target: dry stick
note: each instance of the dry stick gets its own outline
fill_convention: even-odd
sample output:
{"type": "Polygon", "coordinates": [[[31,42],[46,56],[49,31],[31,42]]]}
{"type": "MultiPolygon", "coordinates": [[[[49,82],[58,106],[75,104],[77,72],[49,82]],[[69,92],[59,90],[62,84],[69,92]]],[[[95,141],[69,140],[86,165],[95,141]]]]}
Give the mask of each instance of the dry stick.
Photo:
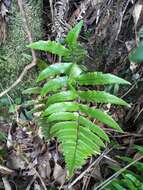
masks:
{"type": "Polygon", "coordinates": [[[53,0],[49,0],[50,7],[51,11],[52,18],[52,22],[54,22],[54,13],[53,9],[54,11],[53,6],[53,0]]]}
{"type": "MultiPolygon", "coordinates": [[[[31,50],[33,60],[32,61],[29,65],[25,66],[25,67],[20,75],[16,81],[8,88],[2,92],[0,94],[0,98],[5,95],[12,89],[18,85],[22,80],[24,76],[25,76],[28,71],[29,70],[35,66],[36,64],[36,55],[34,50],[31,50]]],[[[18,3],[20,10],[21,15],[23,24],[23,27],[25,31],[27,34],[29,43],[32,43],[32,36],[30,31],[29,30],[26,18],[25,12],[24,12],[22,0],[17,0],[18,2],[18,3]]]]}
{"type": "Polygon", "coordinates": [[[20,83],[27,72],[29,70],[35,66],[36,64],[37,63],[33,60],[30,64],[26,66],[22,72],[17,80],[8,88],[1,93],[0,94],[0,98],[5,95],[11,90],[15,87],[20,83]]]}
{"type": "Polygon", "coordinates": [[[121,96],[121,98],[123,98],[133,90],[137,84],[138,80],[137,82],[134,82],[136,83],[132,85],[130,89],[129,87],[129,89],[126,93],[121,96]]]}
{"type": "Polygon", "coordinates": [[[142,113],[143,111],[143,107],[137,115],[135,119],[134,120],[134,124],[136,121],[142,113]]]}
{"type": "Polygon", "coordinates": [[[120,32],[121,30],[123,18],[127,8],[130,2],[130,0],[127,1],[122,13],[120,13],[120,20],[118,29],[117,34],[115,40],[117,40],[120,32]]]}

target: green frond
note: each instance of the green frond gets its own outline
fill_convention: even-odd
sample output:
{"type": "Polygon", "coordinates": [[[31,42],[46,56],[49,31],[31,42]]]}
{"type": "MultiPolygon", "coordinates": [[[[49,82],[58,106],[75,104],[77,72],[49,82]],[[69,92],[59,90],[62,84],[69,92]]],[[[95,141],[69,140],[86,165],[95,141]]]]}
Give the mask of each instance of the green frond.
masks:
{"type": "Polygon", "coordinates": [[[49,106],[44,112],[44,116],[49,115],[53,113],[64,112],[66,111],[71,112],[77,111],[79,108],[79,104],[75,102],[64,102],[60,103],[55,103],[49,106]]]}
{"type": "Polygon", "coordinates": [[[77,40],[80,33],[81,29],[83,25],[83,21],[80,21],[76,26],[69,31],[66,37],[66,39],[65,39],[68,45],[68,46],[72,48],[73,46],[77,45],[77,40]]]}
{"type": "Polygon", "coordinates": [[[53,64],[49,66],[40,73],[37,79],[37,82],[39,82],[46,79],[50,77],[54,77],[54,76],[62,74],[67,72],[70,67],[71,67],[72,63],[55,63],[57,64],[53,64]]]}
{"type": "Polygon", "coordinates": [[[127,190],[127,189],[120,185],[117,180],[114,180],[112,185],[114,189],[115,188],[118,190],[127,190]]]}
{"type": "Polygon", "coordinates": [[[80,76],[80,75],[83,71],[81,69],[77,64],[73,64],[70,70],[70,78],[75,78],[79,76],[80,76]]]}
{"type": "Polygon", "coordinates": [[[73,174],[74,170],[78,168],[84,163],[87,158],[93,154],[100,154],[100,147],[104,147],[105,146],[101,139],[97,137],[93,132],[88,129],[82,126],[80,126],[78,120],[76,121],[70,121],[60,122],[55,124],[51,127],[50,134],[57,137],[62,144],[63,154],[64,154],[70,176],[73,174]],[[73,154],[70,153],[73,152],[73,154]],[[90,135],[90,139],[89,137],[90,135]],[[80,158],[79,156],[80,154],[80,158]]]}
{"type": "Polygon", "coordinates": [[[122,105],[128,106],[128,103],[127,103],[123,100],[122,99],[108,93],[104,91],[97,91],[91,90],[93,91],[79,91],[78,94],[80,98],[89,102],[100,103],[105,103],[109,104],[107,103],[122,105]]]}
{"type": "MultiPolygon", "coordinates": [[[[64,121],[77,121],[80,123],[82,122],[78,121],[79,116],[80,115],[76,112],[72,113],[68,112],[60,112],[58,113],[54,113],[52,114],[47,118],[48,122],[64,121]]],[[[87,133],[88,137],[92,139],[92,140],[96,142],[96,144],[101,145],[99,146],[105,147],[105,146],[102,140],[91,131],[90,132],[90,128],[83,127],[81,130],[84,132],[85,131],[87,133]]]]}
{"type": "Polygon", "coordinates": [[[63,102],[67,101],[76,100],[78,96],[75,92],[71,91],[62,91],[64,92],[60,92],[48,97],[47,103],[48,105],[59,102],[63,102]]]}
{"type": "Polygon", "coordinates": [[[50,115],[47,119],[49,122],[62,121],[64,121],[73,120],[73,121],[78,119],[79,116],[77,112],[69,113],[71,112],[56,112],[58,113],[54,113],[50,115]]]}
{"type": "Polygon", "coordinates": [[[57,77],[57,78],[49,80],[43,87],[40,94],[41,96],[45,96],[47,93],[57,91],[57,90],[62,88],[66,86],[67,86],[68,82],[68,77],[57,77]]]}
{"type": "Polygon", "coordinates": [[[105,124],[121,132],[123,132],[121,128],[119,126],[115,120],[113,120],[113,118],[99,109],[97,109],[91,108],[85,105],[80,105],[79,110],[80,108],[80,111],[84,113],[88,116],[90,116],[95,119],[96,119],[105,124]]]}
{"type": "MultiPolygon", "coordinates": [[[[143,170],[143,163],[141,162],[136,162],[134,165],[134,166],[138,171],[142,172],[143,170]]],[[[133,162],[133,159],[129,157],[123,156],[118,157],[123,161],[124,161],[128,163],[129,163],[133,162]]]]}
{"type": "Polygon", "coordinates": [[[36,49],[34,50],[39,50],[52,53],[53,54],[55,54],[59,56],[67,56],[69,53],[69,49],[68,49],[64,46],[59,43],[54,41],[52,41],[48,40],[50,41],[44,41],[40,40],[42,41],[35,42],[28,45],[26,46],[29,48],[36,49]]]}
{"type": "Polygon", "coordinates": [[[90,130],[90,128],[83,127],[82,126],[81,131],[87,135],[87,137],[97,144],[99,146],[105,148],[105,145],[101,139],[90,130]]]}
{"type": "Polygon", "coordinates": [[[99,137],[108,142],[110,142],[108,135],[106,134],[102,128],[97,125],[96,125],[86,118],[82,116],[80,116],[79,119],[79,123],[84,126],[88,128],[94,133],[98,135],[99,137]]]}
{"type": "Polygon", "coordinates": [[[129,84],[127,85],[131,84],[127,81],[112,74],[105,74],[101,72],[91,72],[89,73],[83,74],[76,78],[76,82],[77,81],[79,85],[102,85],[117,84],[129,84]]]}

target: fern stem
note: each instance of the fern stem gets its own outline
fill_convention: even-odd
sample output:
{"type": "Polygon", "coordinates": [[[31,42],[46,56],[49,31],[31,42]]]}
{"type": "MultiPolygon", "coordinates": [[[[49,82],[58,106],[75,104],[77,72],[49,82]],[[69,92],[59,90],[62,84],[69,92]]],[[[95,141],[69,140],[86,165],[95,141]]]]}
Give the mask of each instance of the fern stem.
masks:
{"type": "MultiPolygon", "coordinates": [[[[74,166],[75,164],[76,152],[78,143],[79,135],[79,112],[76,113],[78,113],[77,126],[77,130],[76,143],[75,150],[73,156],[74,154],[72,164],[74,166]]],[[[70,173],[70,176],[73,172],[72,170],[70,173]]],[[[73,167],[71,167],[73,168],[75,167],[73,167]]]]}

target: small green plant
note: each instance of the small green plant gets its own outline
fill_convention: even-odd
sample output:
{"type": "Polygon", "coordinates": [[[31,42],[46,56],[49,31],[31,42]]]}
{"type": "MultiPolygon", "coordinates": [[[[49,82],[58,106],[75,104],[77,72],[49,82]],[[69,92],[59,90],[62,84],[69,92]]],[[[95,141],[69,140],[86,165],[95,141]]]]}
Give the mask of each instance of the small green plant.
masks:
{"type": "Polygon", "coordinates": [[[132,61],[137,62],[135,63],[142,62],[143,62],[143,25],[139,31],[138,35],[140,39],[140,41],[138,45],[131,54],[130,56],[129,54],[129,59],[132,61]]]}
{"type": "MultiPolygon", "coordinates": [[[[138,161],[132,165],[132,168],[130,168],[121,173],[121,174],[117,179],[113,179],[109,185],[105,188],[102,189],[107,190],[143,190],[143,163],[140,161],[138,161]]],[[[134,159],[129,157],[124,156],[119,158],[124,161],[124,163],[132,164],[132,163],[136,161],[134,159]]],[[[143,154],[143,147],[136,145],[133,147],[137,150],[138,156],[139,154],[142,159],[143,157],[141,157],[143,154]]],[[[119,171],[120,170],[119,168],[117,169],[116,167],[115,171],[119,171]]]]}
{"type": "Polygon", "coordinates": [[[103,190],[143,190],[143,182],[140,177],[140,174],[136,175],[136,174],[130,171],[128,171],[121,174],[123,175],[119,178],[118,179],[114,179],[110,185],[106,188],[103,190]]]}
{"type": "Polygon", "coordinates": [[[38,50],[46,51],[62,57],[62,60],[67,60],[71,62],[56,63],[49,66],[41,72],[37,80],[38,85],[36,87],[25,90],[24,93],[29,94],[37,94],[37,100],[32,100],[27,104],[31,105],[34,104],[35,108],[30,112],[39,112],[36,120],[40,122],[40,126],[43,127],[46,136],[50,139],[56,136],[61,145],[67,166],[69,175],[72,176],[75,170],[81,167],[85,163],[86,159],[93,155],[99,155],[106,142],[109,142],[109,137],[99,125],[95,124],[94,119],[118,131],[123,132],[115,120],[101,109],[98,109],[98,104],[115,104],[128,106],[128,104],[123,100],[104,91],[92,90],[88,90],[90,85],[95,87],[100,85],[123,84],[131,84],[125,80],[111,74],[105,74],[101,72],[88,72],[79,64],[79,60],[83,60],[83,58],[86,53],[80,46],[77,41],[82,25],[82,20],[68,34],[65,40],[66,46],[62,45],[54,41],[41,41],[30,44],[28,47],[38,50]],[[44,80],[44,85],[42,85],[44,80]]]}

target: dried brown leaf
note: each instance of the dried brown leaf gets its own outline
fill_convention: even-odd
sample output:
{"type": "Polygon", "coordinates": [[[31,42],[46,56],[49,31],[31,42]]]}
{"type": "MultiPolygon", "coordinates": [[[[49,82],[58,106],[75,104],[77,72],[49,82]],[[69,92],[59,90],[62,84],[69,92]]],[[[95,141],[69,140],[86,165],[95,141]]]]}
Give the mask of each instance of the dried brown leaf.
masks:
{"type": "Polygon", "coordinates": [[[65,183],[66,177],[66,169],[63,169],[59,164],[55,163],[54,171],[53,172],[53,176],[56,182],[57,182],[61,185],[63,185],[65,183]]]}

